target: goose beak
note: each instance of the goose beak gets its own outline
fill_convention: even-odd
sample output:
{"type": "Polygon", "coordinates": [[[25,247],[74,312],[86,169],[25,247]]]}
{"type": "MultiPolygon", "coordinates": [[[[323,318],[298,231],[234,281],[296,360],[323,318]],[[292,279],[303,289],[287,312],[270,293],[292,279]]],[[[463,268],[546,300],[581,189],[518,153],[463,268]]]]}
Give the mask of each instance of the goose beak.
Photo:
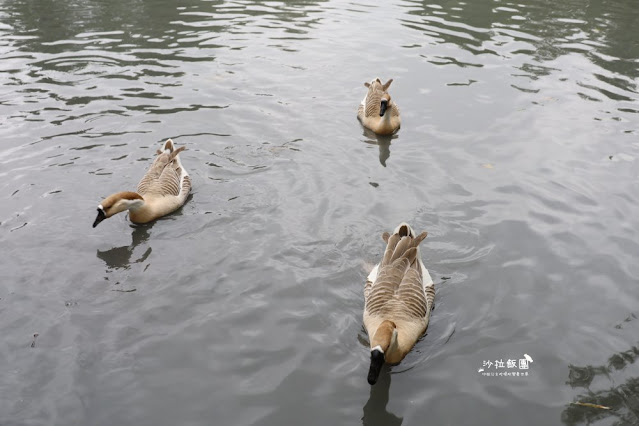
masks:
{"type": "Polygon", "coordinates": [[[101,222],[106,218],[104,211],[102,209],[98,209],[97,208],[98,212],[97,216],[93,224],[93,228],[94,228],[101,222]]]}
{"type": "Polygon", "coordinates": [[[374,385],[377,381],[382,367],[385,361],[384,353],[381,351],[376,349],[371,351],[371,362],[367,380],[370,385],[374,385]]]}
{"type": "Polygon", "coordinates": [[[384,116],[388,106],[388,100],[384,99],[381,100],[380,111],[380,116],[384,116]]]}

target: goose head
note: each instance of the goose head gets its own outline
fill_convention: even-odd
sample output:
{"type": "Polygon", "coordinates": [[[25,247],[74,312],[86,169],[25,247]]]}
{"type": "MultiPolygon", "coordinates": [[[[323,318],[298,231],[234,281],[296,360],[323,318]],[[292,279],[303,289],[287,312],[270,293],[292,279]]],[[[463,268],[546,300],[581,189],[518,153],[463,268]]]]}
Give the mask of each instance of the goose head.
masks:
{"type": "Polygon", "coordinates": [[[370,385],[374,385],[377,381],[382,367],[386,360],[386,354],[391,351],[397,348],[397,329],[395,324],[391,321],[385,320],[380,325],[371,340],[371,361],[367,380],[370,385]]]}
{"type": "Polygon", "coordinates": [[[392,108],[392,103],[390,94],[388,93],[388,89],[393,81],[393,79],[389,79],[386,83],[382,83],[380,79],[378,77],[370,82],[363,83],[369,90],[369,92],[377,92],[380,97],[380,111],[379,113],[380,117],[384,116],[388,109],[392,108]]]}
{"type": "Polygon", "coordinates": [[[97,211],[98,211],[97,216],[93,224],[93,229],[102,221],[118,213],[128,210],[133,210],[140,207],[144,204],[144,198],[135,192],[118,192],[120,193],[113,194],[103,200],[98,206],[97,211]]]}
{"type": "Polygon", "coordinates": [[[382,95],[380,107],[380,117],[383,117],[387,110],[388,109],[392,106],[391,101],[390,95],[388,93],[384,93],[386,94],[382,95]]]}

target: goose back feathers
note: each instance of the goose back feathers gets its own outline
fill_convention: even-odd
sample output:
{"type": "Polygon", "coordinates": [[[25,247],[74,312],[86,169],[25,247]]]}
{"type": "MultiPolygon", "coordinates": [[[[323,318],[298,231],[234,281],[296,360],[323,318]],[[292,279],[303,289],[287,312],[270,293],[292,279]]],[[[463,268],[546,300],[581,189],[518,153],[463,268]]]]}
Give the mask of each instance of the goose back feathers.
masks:
{"type": "Polygon", "coordinates": [[[394,133],[400,128],[401,122],[399,109],[390,96],[388,89],[393,80],[389,79],[384,85],[378,77],[370,82],[364,83],[368,90],[358,109],[358,118],[365,127],[380,135],[388,135],[394,133]]]}
{"type": "Polygon", "coordinates": [[[424,232],[416,236],[409,224],[403,223],[397,227],[392,235],[386,232],[381,236],[387,245],[381,262],[373,268],[367,279],[364,291],[365,299],[364,324],[370,339],[371,355],[371,369],[369,373],[369,383],[374,384],[377,379],[381,365],[385,362],[393,364],[401,361],[412,348],[427,328],[435,294],[433,282],[421,259],[419,245],[428,234],[424,232]]]}

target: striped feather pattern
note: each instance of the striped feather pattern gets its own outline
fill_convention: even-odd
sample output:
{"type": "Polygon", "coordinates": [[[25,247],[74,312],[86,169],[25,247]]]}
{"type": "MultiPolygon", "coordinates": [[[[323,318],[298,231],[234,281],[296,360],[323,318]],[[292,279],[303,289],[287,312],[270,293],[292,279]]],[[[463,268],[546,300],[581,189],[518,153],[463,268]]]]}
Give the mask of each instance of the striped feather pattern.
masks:
{"type": "MultiPolygon", "coordinates": [[[[402,223],[397,227],[392,235],[386,232],[381,236],[387,245],[380,263],[374,267],[368,276],[364,291],[365,297],[365,306],[363,318],[365,327],[370,339],[371,350],[381,348],[385,362],[393,364],[400,362],[413,347],[427,329],[435,295],[434,285],[428,272],[421,260],[419,245],[427,235],[425,232],[417,236],[407,223],[402,223]],[[387,329],[391,326],[392,330],[387,329]]],[[[371,370],[375,366],[371,358],[371,370]]]]}
{"type": "Polygon", "coordinates": [[[380,111],[381,99],[384,92],[381,87],[381,84],[376,80],[369,88],[366,98],[365,113],[365,117],[379,116],[380,111]]]}
{"type": "Polygon", "coordinates": [[[430,305],[428,302],[423,284],[421,266],[417,258],[418,246],[427,234],[423,233],[415,238],[409,235],[401,236],[396,232],[388,240],[387,246],[374,283],[369,281],[365,290],[366,304],[366,311],[371,315],[382,316],[387,319],[423,319],[429,310],[430,305]]]}
{"type": "MultiPolygon", "coordinates": [[[[364,109],[365,117],[379,117],[381,106],[381,102],[383,95],[388,93],[383,87],[380,81],[378,79],[373,81],[368,89],[368,92],[365,99],[365,105],[359,107],[364,109]]],[[[389,110],[391,116],[398,117],[399,115],[399,109],[395,103],[391,100],[392,106],[389,110]]]]}
{"type": "Polygon", "coordinates": [[[390,96],[388,89],[393,80],[391,79],[383,85],[378,78],[370,82],[364,83],[368,90],[366,96],[362,101],[358,108],[357,117],[365,128],[367,128],[380,135],[390,135],[398,131],[401,125],[400,113],[399,109],[390,96]],[[382,100],[388,100],[386,111],[383,116],[380,116],[382,100]]]}
{"type": "Polygon", "coordinates": [[[181,193],[188,193],[190,190],[190,180],[187,175],[183,177],[183,169],[177,155],[186,148],[184,146],[169,152],[160,152],[147,172],[138,185],[137,192],[144,196],[177,196],[181,193]]]}

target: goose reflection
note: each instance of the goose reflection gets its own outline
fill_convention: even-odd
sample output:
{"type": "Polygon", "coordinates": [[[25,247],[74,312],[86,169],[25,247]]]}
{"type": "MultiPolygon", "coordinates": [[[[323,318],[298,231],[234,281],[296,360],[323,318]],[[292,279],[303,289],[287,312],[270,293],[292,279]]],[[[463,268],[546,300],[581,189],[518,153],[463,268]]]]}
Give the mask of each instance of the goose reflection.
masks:
{"type": "Polygon", "coordinates": [[[372,426],[376,425],[385,426],[390,426],[401,425],[403,422],[403,418],[391,413],[386,409],[389,399],[389,393],[391,378],[390,369],[388,365],[384,364],[380,373],[377,383],[370,388],[370,393],[369,398],[363,409],[362,425],[367,426],[372,426]]]}
{"type": "Polygon", "coordinates": [[[132,262],[131,259],[136,247],[148,240],[149,236],[149,231],[152,225],[130,225],[134,229],[132,235],[132,243],[126,246],[116,247],[103,251],[97,249],[97,257],[105,262],[109,269],[129,269],[132,263],[140,263],[145,261],[153,250],[149,246],[146,251],[137,259],[132,262]]]}
{"type": "Polygon", "coordinates": [[[386,167],[386,161],[390,156],[390,149],[391,141],[399,136],[397,134],[391,135],[378,135],[373,132],[369,129],[363,128],[363,135],[366,139],[364,141],[365,143],[379,146],[379,160],[382,166],[386,167]]]}

